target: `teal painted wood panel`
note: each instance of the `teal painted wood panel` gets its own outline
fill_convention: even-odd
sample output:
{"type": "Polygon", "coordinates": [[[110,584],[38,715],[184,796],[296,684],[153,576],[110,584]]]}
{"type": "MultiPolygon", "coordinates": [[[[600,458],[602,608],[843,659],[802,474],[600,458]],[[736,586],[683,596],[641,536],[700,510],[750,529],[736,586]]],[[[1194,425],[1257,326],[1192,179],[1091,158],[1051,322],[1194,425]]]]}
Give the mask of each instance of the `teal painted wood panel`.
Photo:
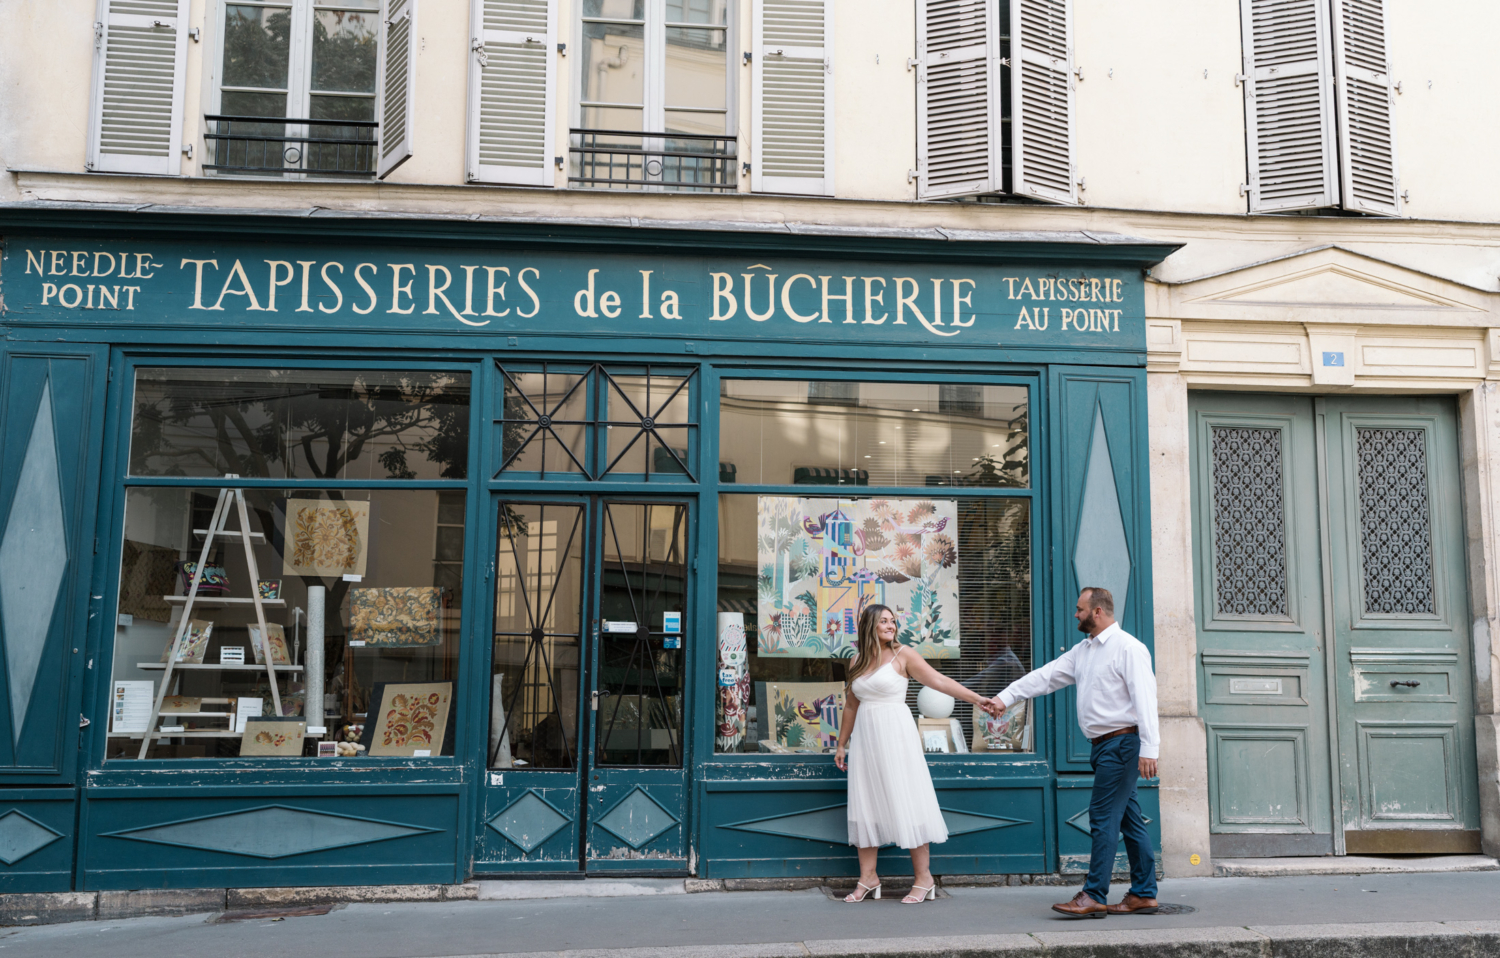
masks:
{"type": "Polygon", "coordinates": [[[1269,851],[1284,834],[1330,836],[1333,824],[1324,614],[1317,457],[1310,398],[1193,392],[1189,402],[1194,574],[1200,708],[1207,732],[1210,832],[1249,841],[1260,835],[1269,851]]]}
{"type": "Polygon", "coordinates": [[[483,789],[482,822],[477,834],[473,870],[477,873],[520,871],[577,871],[580,867],[579,839],[580,823],[577,772],[530,772],[507,770],[491,773],[492,783],[483,789]]]}
{"type": "Polygon", "coordinates": [[[76,790],[68,786],[48,788],[0,788],[0,893],[66,891],[72,889],[75,840],[76,790]]]}
{"type": "Polygon", "coordinates": [[[64,783],[72,781],[77,756],[79,700],[97,495],[105,350],[99,347],[55,345],[32,347],[9,344],[0,351],[0,654],[4,675],[0,689],[0,782],[64,783]]]}
{"type": "Polygon", "coordinates": [[[589,778],[587,839],[585,848],[586,866],[589,871],[634,870],[684,870],[687,866],[687,789],[683,769],[629,769],[595,768],[589,778]]]}
{"type": "MultiPolygon", "coordinates": [[[[1092,843],[1088,810],[1094,776],[1059,775],[1056,792],[1056,819],[1058,823],[1058,870],[1064,874],[1083,874],[1088,872],[1092,843]]],[[[1153,842],[1153,848],[1159,867],[1161,859],[1161,834],[1159,790],[1154,781],[1139,783],[1137,798],[1153,842]]],[[[1128,857],[1122,839],[1117,848],[1114,873],[1129,872],[1128,857]]]]}
{"type": "MultiPolygon", "coordinates": [[[[1153,649],[1149,522],[1149,481],[1144,374],[1066,368],[1054,371],[1052,382],[1053,543],[1051,590],[1037,595],[1049,595],[1051,631],[1038,651],[1037,665],[1064,652],[1082,639],[1072,615],[1081,587],[1094,585],[1109,589],[1115,597],[1117,619],[1125,630],[1153,649]]],[[[1055,765],[1059,772],[1088,772],[1090,745],[1076,721],[1076,689],[1067,687],[1052,702],[1055,765]]]]}
{"type": "Polygon", "coordinates": [[[1478,793],[1473,725],[1473,692],[1456,414],[1452,401],[1445,398],[1353,397],[1321,400],[1328,462],[1335,612],[1342,803],[1345,830],[1424,829],[1477,829],[1478,793]]]}
{"type": "Polygon", "coordinates": [[[85,794],[83,869],[86,889],[280,886],[284,885],[449,883],[460,880],[457,858],[459,798],[456,788],[452,794],[381,794],[376,790],[354,787],[338,795],[298,795],[294,788],[264,789],[258,794],[200,797],[145,797],[130,789],[111,790],[110,795],[85,794]]]}
{"type": "MultiPolygon", "coordinates": [[[[858,875],[857,850],[848,843],[846,782],[836,779],[825,781],[719,780],[699,784],[698,801],[703,828],[700,867],[703,877],[722,878],[793,876],[858,875]]],[[[934,783],[950,836],[947,842],[931,846],[932,868],[937,874],[1025,873],[1048,870],[1049,780],[987,778],[947,779],[936,777],[934,783]]],[[[897,871],[911,868],[908,852],[891,846],[881,850],[881,868],[897,871]]]]}

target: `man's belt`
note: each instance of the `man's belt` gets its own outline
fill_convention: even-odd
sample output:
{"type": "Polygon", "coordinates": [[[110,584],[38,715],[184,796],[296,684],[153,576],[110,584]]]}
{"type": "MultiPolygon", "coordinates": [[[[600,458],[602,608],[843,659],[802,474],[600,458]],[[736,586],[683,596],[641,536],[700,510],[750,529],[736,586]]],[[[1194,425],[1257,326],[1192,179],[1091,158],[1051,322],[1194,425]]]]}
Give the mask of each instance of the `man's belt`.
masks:
{"type": "Polygon", "coordinates": [[[1111,739],[1129,734],[1138,734],[1138,727],[1134,725],[1112,731],[1091,739],[1091,744],[1096,745],[1100,743],[1111,739]]]}

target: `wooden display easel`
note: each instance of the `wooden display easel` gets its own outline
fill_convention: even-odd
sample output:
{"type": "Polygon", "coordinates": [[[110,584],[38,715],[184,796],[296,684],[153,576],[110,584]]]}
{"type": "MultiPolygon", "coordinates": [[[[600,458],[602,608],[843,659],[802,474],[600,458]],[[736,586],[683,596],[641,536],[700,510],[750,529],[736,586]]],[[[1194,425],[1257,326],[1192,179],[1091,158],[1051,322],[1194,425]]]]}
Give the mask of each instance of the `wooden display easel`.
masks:
{"type": "MultiPolygon", "coordinates": [[[[218,536],[239,537],[243,545],[258,629],[258,640],[270,687],[274,714],[280,716],[282,711],[263,603],[259,588],[259,572],[253,549],[247,508],[242,488],[221,488],[210,525],[206,533],[186,598],[181,618],[172,643],[160,686],[155,697],[152,711],[147,723],[138,758],[145,759],[152,741],[162,736],[157,727],[183,641],[190,627],[193,608],[214,540],[218,536]],[[226,531],[225,526],[232,508],[237,508],[239,532],[226,531]]],[[[233,479],[239,476],[231,474],[223,478],[233,479]]]]}

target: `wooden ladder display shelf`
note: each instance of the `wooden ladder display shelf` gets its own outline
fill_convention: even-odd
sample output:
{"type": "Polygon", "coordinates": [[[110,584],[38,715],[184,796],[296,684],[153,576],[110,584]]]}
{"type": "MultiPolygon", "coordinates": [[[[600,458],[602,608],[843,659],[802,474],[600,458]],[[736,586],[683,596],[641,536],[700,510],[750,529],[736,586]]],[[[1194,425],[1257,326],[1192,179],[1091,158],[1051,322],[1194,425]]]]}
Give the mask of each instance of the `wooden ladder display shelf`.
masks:
{"type": "MultiPolygon", "coordinates": [[[[242,488],[221,488],[210,525],[206,532],[165,667],[142,742],[138,758],[145,759],[152,741],[173,734],[161,732],[158,727],[162,709],[184,640],[191,626],[193,609],[215,537],[239,538],[243,544],[258,632],[251,636],[251,642],[258,644],[270,688],[274,715],[281,716],[282,709],[262,597],[258,586],[259,572],[253,549],[247,508],[242,488]],[[239,527],[238,532],[225,529],[232,508],[237,511],[239,527]]],[[[235,475],[225,475],[227,479],[239,478],[235,475]]],[[[237,725],[237,716],[231,720],[237,725]]]]}

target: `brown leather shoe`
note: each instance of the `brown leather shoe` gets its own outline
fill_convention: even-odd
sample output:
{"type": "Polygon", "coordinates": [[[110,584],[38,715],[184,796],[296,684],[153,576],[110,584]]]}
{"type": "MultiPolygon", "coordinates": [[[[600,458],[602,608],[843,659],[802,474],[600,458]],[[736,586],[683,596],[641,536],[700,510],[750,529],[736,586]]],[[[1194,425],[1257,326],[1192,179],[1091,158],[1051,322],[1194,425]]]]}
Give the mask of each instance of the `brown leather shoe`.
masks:
{"type": "Polygon", "coordinates": [[[1121,902],[1107,907],[1108,913],[1114,915],[1141,914],[1156,914],[1159,908],[1156,898],[1143,898],[1131,893],[1127,893],[1121,902]]]}
{"type": "Polygon", "coordinates": [[[1080,891],[1070,902],[1059,904],[1054,904],[1052,908],[1055,912],[1075,918],[1105,918],[1110,912],[1105,905],[1096,901],[1085,892],[1080,891]]]}

